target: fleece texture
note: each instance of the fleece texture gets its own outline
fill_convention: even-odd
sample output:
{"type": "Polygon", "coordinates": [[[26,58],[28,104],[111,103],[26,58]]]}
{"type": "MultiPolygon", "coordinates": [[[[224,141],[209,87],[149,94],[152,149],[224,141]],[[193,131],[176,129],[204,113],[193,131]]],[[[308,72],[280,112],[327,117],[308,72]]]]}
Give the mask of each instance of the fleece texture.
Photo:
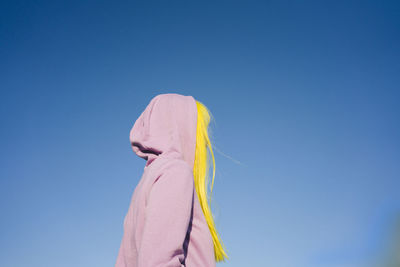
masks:
{"type": "Polygon", "coordinates": [[[197,108],[195,100],[192,96],[172,94],[159,94],[153,98],[131,128],[129,139],[132,149],[138,156],[146,160],[144,170],[140,180],[133,192],[130,204],[123,223],[123,235],[115,266],[117,267],[215,267],[214,249],[211,235],[199,202],[194,185],[193,170],[195,155],[197,119],[197,108]]]}

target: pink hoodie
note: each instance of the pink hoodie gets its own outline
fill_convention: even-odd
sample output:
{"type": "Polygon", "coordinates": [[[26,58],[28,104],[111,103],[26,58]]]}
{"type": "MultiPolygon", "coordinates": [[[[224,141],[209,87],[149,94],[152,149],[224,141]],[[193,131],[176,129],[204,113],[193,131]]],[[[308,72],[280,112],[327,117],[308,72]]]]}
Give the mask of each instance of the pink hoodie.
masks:
{"type": "Polygon", "coordinates": [[[214,249],[211,235],[199,202],[194,185],[193,170],[195,154],[197,118],[197,108],[195,100],[192,96],[185,96],[177,94],[162,94],[154,97],[134,124],[130,132],[130,140],[133,150],[138,156],[147,160],[143,174],[133,193],[128,211],[124,220],[124,231],[115,267],[215,267],[214,249]]]}

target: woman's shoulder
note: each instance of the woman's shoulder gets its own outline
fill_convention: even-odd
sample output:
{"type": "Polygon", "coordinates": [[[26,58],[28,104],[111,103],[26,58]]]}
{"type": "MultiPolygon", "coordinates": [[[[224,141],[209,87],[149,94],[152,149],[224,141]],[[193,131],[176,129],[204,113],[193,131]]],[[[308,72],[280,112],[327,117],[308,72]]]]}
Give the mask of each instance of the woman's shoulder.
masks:
{"type": "Polygon", "coordinates": [[[172,174],[192,175],[192,168],[190,168],[189,164],[184,160],[179,158],[175,158],[164,156],[165,157],[160,157],[155,160],[148,168],[151,173],[156,176],[166,175],[168,174],[172,174]]]}

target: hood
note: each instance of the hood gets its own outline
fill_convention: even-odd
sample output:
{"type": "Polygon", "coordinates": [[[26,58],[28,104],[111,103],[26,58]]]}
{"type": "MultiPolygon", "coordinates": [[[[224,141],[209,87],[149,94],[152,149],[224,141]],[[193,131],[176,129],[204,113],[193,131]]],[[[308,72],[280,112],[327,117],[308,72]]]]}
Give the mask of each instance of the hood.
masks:
{"type": "Polygon", "coordinates": [[[186,96],[178,94],[170,93],[168,94],[161,94],[154,97],[147,106],[135,122],[130,132],[130,142],[133,150],[138,156],[147,160],[146,167],[160,155],[182,159],[186,161],[193,170],[196,142],[197,118],[197,106],[195,100],[192,96],[186,96]]]}

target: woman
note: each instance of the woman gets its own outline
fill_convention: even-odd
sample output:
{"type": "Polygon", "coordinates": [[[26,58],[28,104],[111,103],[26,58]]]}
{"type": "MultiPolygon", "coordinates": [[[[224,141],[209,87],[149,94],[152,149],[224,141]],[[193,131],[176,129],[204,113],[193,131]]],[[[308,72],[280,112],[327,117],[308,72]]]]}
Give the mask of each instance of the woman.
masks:
{"type": "Polygon", "coordinates": [[[213,167],[213,184],[215,173],[215,162],[211,144],[208,135],[208,127],[210,120],[210,114],[205,106],[191,96],[172,94],[159,94],[153,98],[134,124],[130,132],[130,140],[133,151],[140,157],[147,160],[143,174],[133,193],[128,211],[124,220],[124,232],[115,267],[216,267],[216,262],[224,261],[227,256],[224,250],[224,246],[216,230],[210,207],[210,198],[207,193],[209,160],[209,151],[212,155],[213,167]]]}

